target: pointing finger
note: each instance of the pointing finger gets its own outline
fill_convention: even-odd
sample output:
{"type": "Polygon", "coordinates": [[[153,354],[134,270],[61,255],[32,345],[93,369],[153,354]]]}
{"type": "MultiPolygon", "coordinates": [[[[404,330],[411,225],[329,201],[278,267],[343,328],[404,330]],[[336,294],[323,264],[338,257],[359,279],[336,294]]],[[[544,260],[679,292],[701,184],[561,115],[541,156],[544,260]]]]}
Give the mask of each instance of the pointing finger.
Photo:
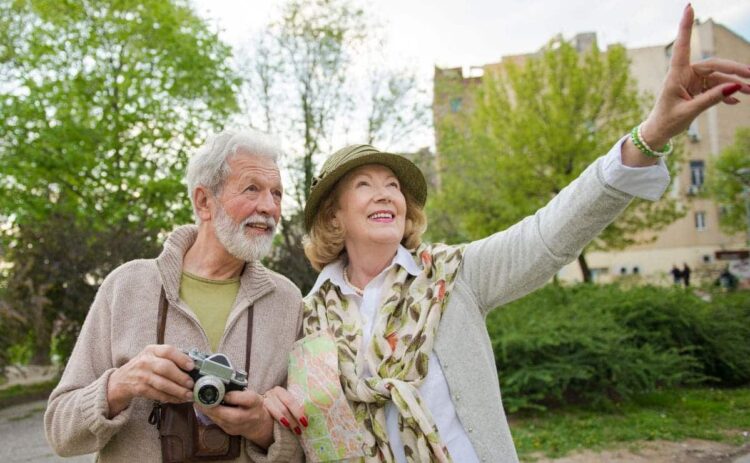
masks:
{"type": "Polygon", "coordinates": [[[680,23],[677,37],[673,45],[671,64],[673,68],[685,67],[690,65],[690,42],[694,13],[692,6],[688,4],[683,13],[680,23]]]}

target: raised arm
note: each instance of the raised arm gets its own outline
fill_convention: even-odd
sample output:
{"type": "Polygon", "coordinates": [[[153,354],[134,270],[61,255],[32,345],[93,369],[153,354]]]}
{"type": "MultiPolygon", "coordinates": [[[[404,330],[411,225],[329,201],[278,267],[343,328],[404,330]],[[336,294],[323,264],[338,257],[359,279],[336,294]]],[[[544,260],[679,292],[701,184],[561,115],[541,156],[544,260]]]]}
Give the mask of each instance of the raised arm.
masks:
{"type": "Polygon", "coordinates": [[[732,95],[738,92],[750,94],[750,86],[743,79],[750,78],[750,66],[717,57],[690,65],[690,37],[694,14],[689,4],[683,13],[673,51],[670,67],[655,105],[637,133],[640,146],[636,146],[633,136],[623,138],[607,156],[600,158],[538,212],[506,230],[468,245],[457,284],[467,285],[485,314],[493,308],[519,298],[544,284],[563,266],[577,257],[584,246],[589,242],[622,212],[634,195],[653,201],[661,196],[669,180],[662,161],[657,156],[670,139],[684,131],[700,113],[718,103],[735,104],[740,102],[732,95]]]}

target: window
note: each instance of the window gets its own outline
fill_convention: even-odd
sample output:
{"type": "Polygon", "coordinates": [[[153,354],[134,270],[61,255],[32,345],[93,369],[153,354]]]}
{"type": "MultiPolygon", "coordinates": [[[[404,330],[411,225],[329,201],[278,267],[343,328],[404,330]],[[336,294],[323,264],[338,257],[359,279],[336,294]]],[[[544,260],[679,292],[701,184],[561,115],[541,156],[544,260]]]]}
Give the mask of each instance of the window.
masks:
{"type": "Polygon", "coordinates": [[[609,273],[609,269],[605,267],[601,268],[592,268],[590,269],[591,273],[592,281],[596,282],[600,280],[603,275],[607,275],[609,273]]]}
{"type": "Polygon", "coordinates": [[[697,230],[702,231],[706,229],[706,225],[705,212],[700,211],[695,213],[695,226],[697,230]]]}
{"type": "Polygon", "coordinates": [[[699,142],[700,140],[700,134],[698,125],[698,121],[696,118],[690,125],[687,131],[687,133],[688,137],[691,142],[699,142]]]}
{"type": "Polygon", "coordinates": [[[450,102],[451,112],[454,113],[458,112],[461,108],[462,100],[461,98],[452,98],[450,102]]]}
{"type": "Polygon", "coordinates": [[[626,275],[627,273],[627,268],[625,267],[621,267],[620,270],[620,275],[626,275]]]}
{"type": "Polygon", "coordinates": [[[711,263],[711,255],[707,255],[709,254],[702,256],[703,263],[711,263]]]}
{"type": "Polygon", "coordinates": [[[700,188],[703,184],[705,179],[705,165],[704,161],[700,160],[694,160],[690,162],[691,187],[692,186],[700,188]]]}
{"type": "Polygon", "coordinates": [[[640,272],[640,270],[638,266],[634,266],[632,270],[632,272],[634,275],[638,275],[640,272]]]}

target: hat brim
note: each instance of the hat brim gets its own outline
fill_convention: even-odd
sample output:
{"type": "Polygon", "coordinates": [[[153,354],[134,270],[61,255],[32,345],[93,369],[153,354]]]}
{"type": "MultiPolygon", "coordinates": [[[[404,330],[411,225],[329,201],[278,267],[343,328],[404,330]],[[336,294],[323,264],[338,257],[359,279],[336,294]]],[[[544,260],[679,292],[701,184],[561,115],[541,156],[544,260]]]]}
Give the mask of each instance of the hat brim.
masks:
{"type": "Polygon", "coordinates": [[[336,167],[333,171],[328,173],[314,185],[305,205],[305,230],[310,231],[322,201],[331,193],[338,181],[351,171],[361,166],[369,164],[377,164],[385,166],[392,170],[398,179],[402,190],[410,196],[419,207],[424,206],[427,195],[427,188],[424,176],[418,167],[408,159],[400,155],[383,152],[377,152],[359,156],[336,167]]]}

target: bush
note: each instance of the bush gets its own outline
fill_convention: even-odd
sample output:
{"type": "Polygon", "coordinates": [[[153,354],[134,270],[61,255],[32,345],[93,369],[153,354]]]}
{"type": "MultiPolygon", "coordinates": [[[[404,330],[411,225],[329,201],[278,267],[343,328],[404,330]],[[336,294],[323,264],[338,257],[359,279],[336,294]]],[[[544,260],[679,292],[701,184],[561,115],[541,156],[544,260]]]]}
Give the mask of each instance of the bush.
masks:
{"type": "Polygon", "coordinates": [[[711,381],[726,385],[744,384],[750,379],[750,308],[739,298],[718,299],[710,305],[687,291],[677,288],[638,287],[627,290],[614,285],[608,286],[581,285],[570,288],[550,285],[489,315],[486,323],[491,337],[505,404],[509,411],[544,407],[565,402],[586,402],[603,403],[613,399],[626,398],[664,386],[675,386],[711,381]]]}

